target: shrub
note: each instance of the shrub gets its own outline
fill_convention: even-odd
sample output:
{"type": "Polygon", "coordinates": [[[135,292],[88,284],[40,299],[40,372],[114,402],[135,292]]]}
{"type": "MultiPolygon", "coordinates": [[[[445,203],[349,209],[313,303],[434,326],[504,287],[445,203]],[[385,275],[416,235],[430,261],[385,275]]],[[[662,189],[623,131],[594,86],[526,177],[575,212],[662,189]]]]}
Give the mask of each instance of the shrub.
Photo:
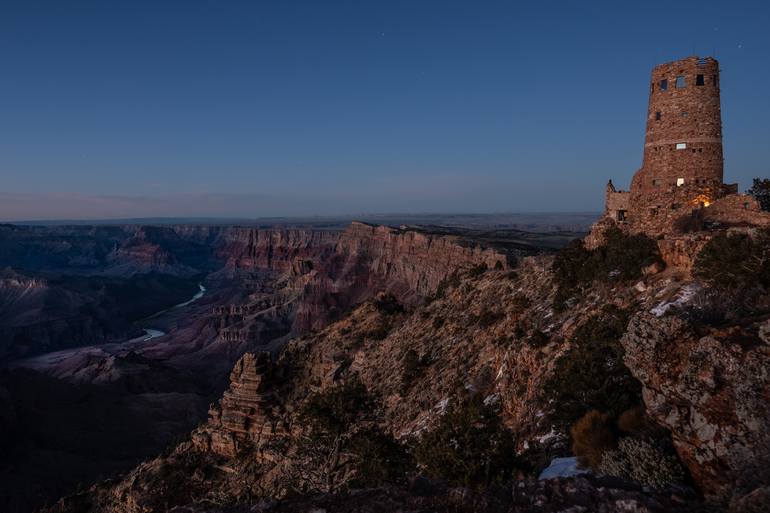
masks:
{"type": "Polygon", "coordinates": [[[471,268],[468,272],[468,276],[472,278],[475,278],[480,276],[485,273],[488,269],[487,263],[483,263],[478,265],[471,268]]]}
{"type": "Polygon", "coordinates": [[[685,476],[684,469],[675,455],[670,452],[664,450],[649,440],[633,437],[625,437],[619,441],[617,450],[604,451],[598,469],[602,473],[632,480],[656,488],[664,488],[677,483],[683,483],[685,476]]]}
{"type": "Polygon", "coordinates": [[[617,422],[618,428],[620,431],[626,434],[637,434],[645,432],[648,428],[648,422],[644,408],[640,406],[636,406],[623,412],[619,417],[617,422]]]}
{"type": "Polygon", "coordinates": [[[762,210],[766,211],[770,211],[770,179],[764,178],[765,179],[754,178],[752,187],[746,191],[747,193],[757,199],[762,210]]]}
{"type": "Polygon", "coordinates": [[[377,326],[366,333],[366,336],[370,339],[376,341],[380,341],[386,339],[389,333],[390,333],[391,327],[387,322],[380,322],[377,326]]]}
{"type": "Polygon", "coordinates": [[[315,393],[311,395],[300,411],[300,417],[304,424],[314,431],[331,433],[336,435],[347,431],[357,422],[369,419],[373,414],[376,407],[376,403],[365,386],[356,375],[346,383],[332,387],[324,391],[315,393]]]}
{"type": "Polygon", "coordinates": [[[594,250],[587,250],[581,240],[574,240],[556,255],[552,267],[557,288],[557,292],[554,305],[557,310],[563,309],[567,299],[587,288],[595,281],[606,283],[616,281],[627,281],[641,277],[643,268],[656,263],[663,263],[655,241],[643,235],[628,235],[617,228],[610,228],[604,232],[605,243],[594,250]]]}
{"type": "Polygon", "coordinates": [[[529,346],[536,348],[540,348],[544,347],[548,344],[550,340],[548,336],[540,330],[536,329],[529,336],[526,341],[529,346]]]}
{"type": "Polygon", "coordinates": [[[517,293],[513,298],[511,302],[513,309],[517,312],[521,312],[525,310],[531,306],[531,300],[528,299],[527,296],[521,293],[517,293]]]}
{"type": "Polygon", "coordinates": [[[504,316],[501,312],[485,309],[481,313],[477,318],[477,323],[480,327],[485,328],[490,326],[496,323],[501,320],[504,316]]]}
{"type": "Polygon", "coordinates": [[[763,232],[754,237],[741,233],[734,233],[730,234],[720,233],[711,238],[697,256],[693,270],[694,274],[703,280],[712,287],[727,290],[743,289],[758,284],[768,288],[770,284],[770,236],[767,232],[763,232]]]}
{"type": "Polygon", "coordinates": [[[373,303],[378,312],[382,313],[385,315],[392,315],[405,312],[404,308],[394,296],[390,294],[383,294],[376,298],[373,303]]]}
{"type": "Polygon", "coordinates": [[[371,427],[357,432],[352,436],[349,443],[350,451],[355,457],[356,465],[355,477],[351,480],[351,485],[355,487],[372,487],[387,483],[400,483],[404,481],[411,464],[407,449],[393,437],[376,427],[371,427]]]}
{"type": "Polygon", "coordinates": [[[602,462],[602,456],[608,451],[615,449],[616,445],[616,440],[612,418],[609,414],[600,412],[596,410],[591,410],[582,417],[571,427],[570,431],[572,442],[572,450],[581,465],[590,467],[597,470],[602,462]]]}
{"type": "Polygon", "coordinates": [[[403,360],[403,365],[401,381],[401,392],[402,394],[408,391],[415,379],[419,377],[422,373],[426,362],[418,356],[417,352],[410,348],[405,354],[403,360]]]}
{"type": "Polygon", "coordinates": [[[552,376],[543,386],[544,399],[551,405],[551,420],[556,427],[566,429],[587,411],[594,409],[607,412],[614,417],[641,403],[641,384],[633,377],[623,361],[624,352],[619,340],[625,331],[629,316],[628,312],[609,305],[601,312],[591,317],[578,327],[573,335],[569,349],[556,362],[552,376]]]}
{"type": "Polygon", "coordinates": [[[359,486],[376,486],[385,482],[400,482],[404,479],[409,462],[406,450],[391,436],[381,431],[374,423],[377,403],[357,377],[348,382],[314,394],[308,399],[300,412],[300,419],[305,428],[298,441],[296,454],[288,466],[286,480],[289,486],[300,493],[315,492],[327,493],[339,491],[350,485],[359,486]]]}
{"type": "Polygon", "coordinates": [[[415,450],[415,457],[422,471],[432,478],[444,479],[453,485],[472,487],[482,487],[508,480],[521,465],[516,456],[512,435],[503,425],[494,407],[485,405],[480,395],[476,394],[456,404],[451,404],[432,430],[423,435],[415,450]]]}
{"type": "Polygon", "coordinates": [[[460,278],[455,272],[449,276],[445,278],[439,283],[435,296],[438,298],[443,298],[448,290],[458,287],[460,283],[460,278]]]}

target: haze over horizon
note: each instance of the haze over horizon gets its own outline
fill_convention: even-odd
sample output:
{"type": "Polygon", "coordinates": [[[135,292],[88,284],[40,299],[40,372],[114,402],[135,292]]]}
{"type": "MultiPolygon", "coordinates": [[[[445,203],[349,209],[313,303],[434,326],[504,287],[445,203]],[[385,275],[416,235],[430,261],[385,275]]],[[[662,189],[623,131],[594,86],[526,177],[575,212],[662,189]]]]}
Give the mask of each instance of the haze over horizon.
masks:
{"type": "Polygon", "coordinates": [[[748,187],[754,176],[768,176],[770,126],[769,71],[763,64],[770,46],[770,6],[758,1],[652,2],[632,6],[609,2],[544,2],[522,6],[503,1],[387,2],[282,2],[138,1],[109,5],[96,1],[11,1],[0,6],[0,64],[7,79],[0,82],[0,221],[148,217],[231,217],[347,215],[363,212],[580,212],[601,210],[607,178],[624,188],[641,163],[649,73],[654,64],[692,55],[713,55],[720,61],[726,182],[748,187]]]}

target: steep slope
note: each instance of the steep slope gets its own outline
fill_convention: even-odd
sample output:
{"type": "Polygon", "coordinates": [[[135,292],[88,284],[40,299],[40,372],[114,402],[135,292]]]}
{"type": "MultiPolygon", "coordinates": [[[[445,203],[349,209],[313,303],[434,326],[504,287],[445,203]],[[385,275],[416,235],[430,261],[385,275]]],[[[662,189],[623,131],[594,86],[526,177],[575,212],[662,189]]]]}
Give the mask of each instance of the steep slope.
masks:
{"type": "MultiPolygon", "coordinates": [[[[402,302],[392,295],[379,295],[321,331],[291,341],[275,360],[267,354],[246,354],[233,369],[230,387],[219,404],[211,408],[209,420],[166,456],[144,463],[116,483],[107,483],[62,501],[54,511],[139,512],[172,505],[215,504],[247,504],[291,494],[293,471],[311,464],[301,446],[305,426],[299,412],[314,394],[357,379],[381,402],[376,421],[383,430],[404,442],[431,430],[447,409],[469,391],[482,396],[485,403],[499,404],[503,422],[511,428],[520,454],[537,467],[547,453],[566,451],[564,424],[568,406],[553,390],[567,368],[561,356],[607,333],[608,326],[619,326],[626,365],[639,381],[643,394],[634,400],[643,401],[650,417],[669,430],[682,462],[689,468],[695,486],[713,500],[724,500],[723,487],[742,482],[732,501],[748,511],[765,503],[767,481],[755,468],[765,468],[770,456],[766,445],[770,428],[762,406],[768,397],[765,316],[713,328],[692,312],[705,307],[693,292],[704,286],[676,268],[657,273],[654,267],[639,282],[598,283],[571,298],[567,309],[553,308],[557,288],[549,256],[524,259],[515,271],[470,269],[443,278],[430,301],[410,304],[408,294],[402,302]]],[[[593,507],[608,511],[673,511],[677,502],[695,512],[702,507],[695,496],[683,500],[681,487],[652,493],[649,489],[622,507],[622,493],[605,495],[593,507]]],[[[585,487],[587,495],[604,493],[603,485],[592,480],[570,479],[549,484],[513,484],[524,504],[557,507],[560,487],[585,487]]],[[[530,511],[511,504],[506,501],[502,511],[530,511]]],[[[347,499],[328,497],[333,509],[347,499]]],[[[617,366],[611,354],[595,356],[617,366]]],[[[592,390],[566,390],[580,396],[592,390]]],[[[631,401],[640,388],[630,387],[631,401]]]]}

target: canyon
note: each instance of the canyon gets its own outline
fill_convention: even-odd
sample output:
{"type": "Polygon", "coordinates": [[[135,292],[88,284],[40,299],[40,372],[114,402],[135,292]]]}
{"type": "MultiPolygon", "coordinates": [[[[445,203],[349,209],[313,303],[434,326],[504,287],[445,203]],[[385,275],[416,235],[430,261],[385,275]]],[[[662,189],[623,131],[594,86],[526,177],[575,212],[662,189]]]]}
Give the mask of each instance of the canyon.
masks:
{"type": "Polygon", "coordinates": [[[205,418],[207,406],[225,390],[232,365],[247,351],[279,351],[291,338],[326,327],[378,293],[390,293],[405,305],[417,306],[455,272],[480,266],[507,269],[521,256],[552,250],[563,243],[565,232],[535,234],[513,230],[479,231],[430,227],[390,227],[353,223],[343,230],[322,230],[305,227],[274,228],[185,225],[161,226],[0,226],[0,260],[4,269],[0,285],[0,361],[7,367],[0,373],[4,418],[0,426],[5,442],[2,476],[11,485],[2,498],[4,510],[19,511],[66,493],[72,487],[121,471],[154,454],[205,418]],[[78,445],[72,437],[90,436],[93,443],[78,445]],[[123,448],[118,456],[110,448],[118,441],[123,448]],[[104,405],[121,403],[113,413],[104,405]],[[191,301],[202,286],[207,292],[191,301]]]}
{"type": "MultiPolygon", "coordinates": [[[[769,238],[744,226],[697,232],[655,241],[608,230],[597,250],[578,239],[563,248],[565,234],[416,226],[388,227],[355,222],[342,230],[208,226],[123,227],[109,230],[109,245],[93,235],[95,228],[63,228],[84,234],[80,248],[56,243],[59,227],[17,234],[29,246],[3,275],[7,303],[19,313],[40,302],[37,291],[53,286],[65,289],[82,279],[143,283],[158,276],[186,283],[153,312],[120,312],[98,343],[86,336],[77,344],[49,335],[43,348],[11,343],[0,383],[3,507],[9,511],[128,513],[150,512],[335,511],[557,511],[578,506],[598,511],[761,511],[770,496],[770,420],[767,416],[770,304],[763,282],[724,292],[700,269],[715,240],[753,240],[761,255],[769,238]],[[518,466],[511,478],[478,488],[427,475],[423,462],[405,478],[360,480],[354,448],[340,449],[347,439],[365,443],[364,461],[387,462],[377,451],[402,446],[407,458],[424,458],[421,443],[474,397],[495,414],[511,443],[508,455],[518,466]],[[615,427],[611,435],[658,447],[646,478],[655,479],[662,460],[681,469],[679,481],[661,486],[597,470],[538,479],[550,463],[576,454],[574,425],[592,412],[622,419],[638,415],[635,428],[615,427]],[[333,397],[315,414],[335,405],[345,387],[360,387],[370,399],[334,415],[354,415],[351,434],[314,446],[308,406],[333,397]],[[39,246],[66,248],[46,261],[39,246]],[[337,446],[333,460],[318,460],[319,454],[337,446]],[[71,262],[85,262],[75,274],[64,274],[71,262]]],[[[81,301],[105,298],[106,286],[81,301]]],[[[620,454],[617,439],[605,455],[620,454]]]]}

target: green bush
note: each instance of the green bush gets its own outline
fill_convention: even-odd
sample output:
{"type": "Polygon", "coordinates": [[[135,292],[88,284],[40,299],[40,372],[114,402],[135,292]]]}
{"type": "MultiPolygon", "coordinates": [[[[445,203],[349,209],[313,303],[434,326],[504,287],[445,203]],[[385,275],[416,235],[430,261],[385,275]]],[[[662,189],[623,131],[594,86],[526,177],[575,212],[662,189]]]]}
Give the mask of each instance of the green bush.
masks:
{"type": "Polygon", "coordinates": [[[605,243],[594,250],[587,250],[582,240],[574,240],[557,254],[552,265],[552,269],[557,287],[557,292],[554,305],[557,310],[563,309],[567,300],[574,295],[586,289],[594,282],[606,283],[632,280],[641,277],[643,268],[662,261],[655,241],[643,235],[628,235],[617,228],[611,228],[604,232],[605,243]]]}
{"type": "Polygon", "coordinates": [[[415,450],[415,458],[422,471],[430,477],[445,480],[453,485],[472,487],[481,487],[508,480],[521,465],[516,455],[512,434],[504,427],[494,407],[485,405],[480,395],[476,394],[456,404],[451,404],[432,430],[423,435],[415,450]]]}
{"type": "Polygon", "coordinates": [[[427,363],[426,359],[420,358],[416,351],[409,349],[405,354],[403,358],[403,362],[400,392],[403,394],[409,390],[414,382],[422,373],[427,363]]]}
{"type": "Polygon", "coordinates": [[[382,313],[385,315],[392,315],[405,312],[404,308],[394,296],[390,294],[383,294],[376,298],[373,303],[378,312],[382,313]]]}
{"type": "Polygon", "coordinates": [[[536,348],[540,348],[544,347],[548,344],[550,340],[548,336],[540,330],[536,329],[527,338],[526,343],[530,346],[536,348]]]}
{"type": "Polygon", "coordinates": [[[629,317],[628,312],[610,305],[587,320],[575,330],[569,348],[556,362],[552,376],[543,387],[544,399],[551,407],[551,420],[556,427],[566,430],[587,411],[594,409],[609,413],[614,417],[641,403],[641,385],[631,374],[623,362],[624,352],[619,340],[625,331],[629,317]]]}
{"type": "Polygon", "coordinates": [[[720,233],[711,238],[699,253],[694,264],[693,273],[714,288],[729,290],[739,290],[754,286],[758,284],[764,287],[770,286],[770,235],[766,232],[761,232],[753,237],[743,233],[720,233]]]}
{"type": "Polygon", "coordinates": [[[488,268],[487,263],[483,263],[478,265],[471,268],[468,272],[468,277],[475,278],[480,276],[487,272],[488,268]]]}
{"type": "Polygon", "coordinates": [[[410,465],[407,450],[391,436],[376,426],[377,402],[358,378],[354,377],[348,382],[314,394],[307,400],[300,412],[300,420],[304,430],[298,440],[296,453],[288,466],[287,484],[299,493],[335,492],[351,486],[377,486],[386,482],[402,482],[410,465]]]}
{"type": "Polygon", "coordinates": [[[449,276],[443,279],[439,284],[436,291],[435,298],[443,298],[450,289],[457,288],[461,281],[459,277],[455,272],[449,276]]]}
{"type": "Polygon", "coordinates": [[[765,179],[754,178],[752,187],[746,191],[747,193],[757,199],[762,210],[766,211],[770,211],[770,179],[764,178],[765,179]]]}
{"type": "Polygon", "coordinates": [[[486,309],[481,312],[477,318],[477,323],[479,327],[485,328],[497,323],[504,317],[503,313],[498,311],[494,311],[489,309],[486,309]]]}
{"type": "Polygon", "coordinates": [[[373,415],[377,405],[364,384],[355,376],[347,382],[313,394],[308,399],[300,411],[300,420],[313,431],[326,432],[336,435],[348,431],[357,422],[370,419],[373,415]]]}
{"type": "Polygon", "coordinates": [[[352,435],[348,445],[356,463],[355,477],[351,481],[351,486],[360,488],[377,486],[387,483],[402,483],[411,467],[411,461],[405,446],[401,444],[392,436],[375,427],[371,427],[359,431],[352,435]]]}

